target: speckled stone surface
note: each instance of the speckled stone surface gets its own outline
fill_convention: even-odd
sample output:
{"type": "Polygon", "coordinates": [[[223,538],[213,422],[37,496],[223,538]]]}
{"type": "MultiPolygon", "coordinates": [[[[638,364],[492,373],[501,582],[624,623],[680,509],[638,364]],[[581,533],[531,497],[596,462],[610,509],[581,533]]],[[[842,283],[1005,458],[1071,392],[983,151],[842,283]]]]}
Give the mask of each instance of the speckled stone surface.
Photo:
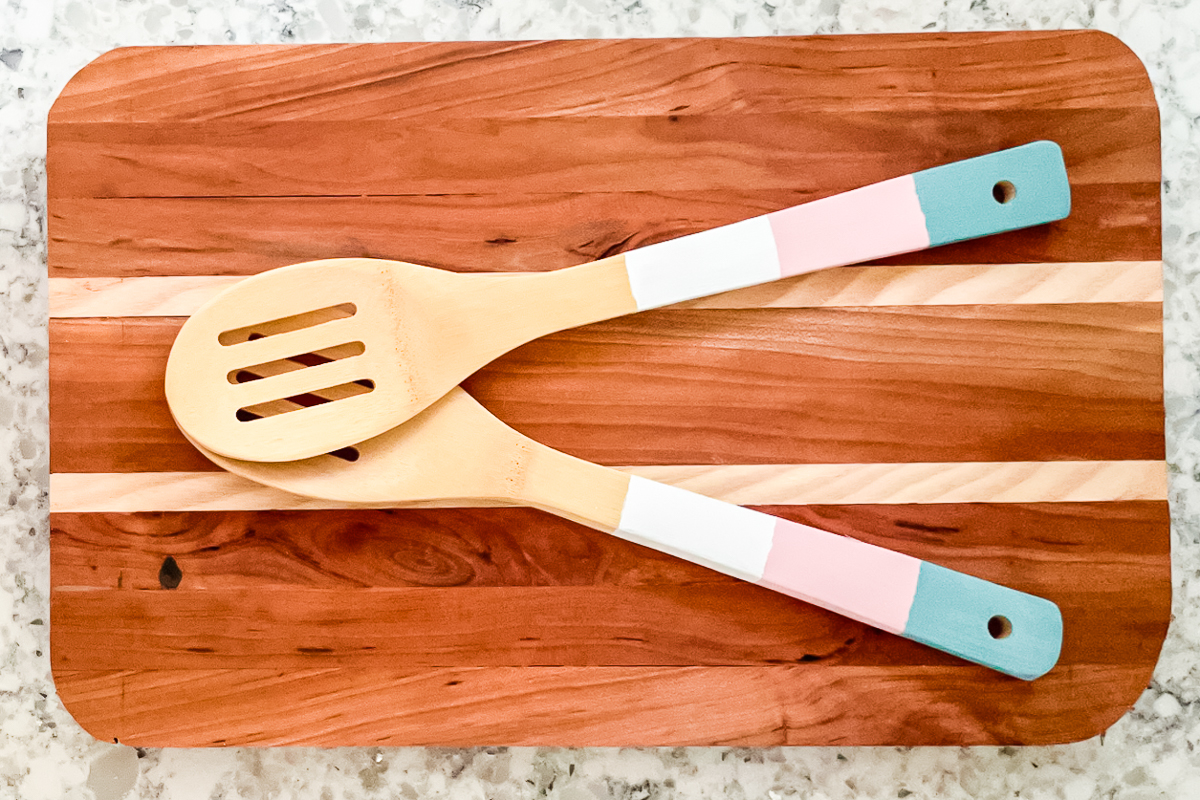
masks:
{"type": "Polygon", "coordinates": [[[0,800],[159,798],[166,800],[232,800],[236,798],[527,798],[814,798],[1021,798],[1025,800],[1143,800],[1200,798],[1200,477],[1200,263],[1200,140],[1200,3],[1193,0],[515,0],[269,0],[231,4],[214,0],[0,0],[0,565],[0,800]],[[1174,620],[1153,681],[1132,711],[1101,737],[1069,746],[1029,748],[524,749],[134,750],[95,741],[77,726],[56,698],[48,660],[47,402],[45,120],[54,97],[72,75],[101,52],[122,45],[541,38],[754,35],[1092,27],[1116,34],[1140,56],[1153,79],[1162,117],[1166,344],[1165,378],[1175,589],[1174,620]]]}

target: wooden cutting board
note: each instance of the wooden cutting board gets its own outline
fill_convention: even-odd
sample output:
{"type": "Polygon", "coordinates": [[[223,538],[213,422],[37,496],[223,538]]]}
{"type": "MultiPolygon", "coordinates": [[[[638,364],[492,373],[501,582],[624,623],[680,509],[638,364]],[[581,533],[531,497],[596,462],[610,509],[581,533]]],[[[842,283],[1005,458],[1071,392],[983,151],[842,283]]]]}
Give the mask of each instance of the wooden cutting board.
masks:
{"type": "Polygon", "coordinates": [[[1148,682],[1169,621],[1170,571],[1162,406],[1160,159],[1157,107],[1144,68],[1117,40],[1096,32],[122,49],[103,56],[70,81],[49,115],[52,665],[63,702],[96,737],[136,745],[707,745],[1054,743],[1092,737],[1123,715],[1148,682]],[[507,355],[468,380],[469,391],[518,430],[567,452],[862,539],[1056,600],[1065,613],[1062,662],[1042,680],[1024,683],[764,590],[529,509],[339,509],[266,490],[214,470],[175,430],[162,395],[164,359],[184,316],[238,276],[317,257],[373,255],[468,271],[550,270],[709,228],[905,173],[1045,137],[1063,145],[1073,188],[1073,214],[1060,224],[761,287],[550,336],[507,355]]]}

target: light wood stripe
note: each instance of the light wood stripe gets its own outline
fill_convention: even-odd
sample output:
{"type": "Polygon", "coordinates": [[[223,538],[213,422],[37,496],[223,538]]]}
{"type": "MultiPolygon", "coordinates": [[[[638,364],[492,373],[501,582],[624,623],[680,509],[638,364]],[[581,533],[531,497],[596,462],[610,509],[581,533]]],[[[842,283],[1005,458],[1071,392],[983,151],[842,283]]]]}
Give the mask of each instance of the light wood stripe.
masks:
{"type": "Polygon", "coordinates": [[[850,267],[823,271],[680,304],[676,307],[715,309],[892,306],[1006,304],[1043,304],[1162,301],[1162,265],[1160,261],[1098,262],[888,267],[850,267]]]}
{"type": "MultiPolygon", "coordinates": [[[[648,466],[620,468],[625,472],[667,483],[741,505],[902,504],[993,502],[1087,502],[1167,499],[1166,466],[1162,461],[1098,461],[1090,462],[981,462],[945,463],[692,466],[648,466]]],[[[316,500],[292,495],[225,472],[172,473],[60,473],[51,475],[51,512],[218,511],[390,507],[386,504],[358,505],[316,500]]],[[[440,507],[443,502],[410,507],[440,507]]]]}
{"type": "Polygon", "coordinates": [[[136,316],[189,316],[210,299],[225,289],[243,280],[245,276],[172,276],[166,277],[104,278],[49,278],[49,300],[50,316],[56,318],[113,317],[136,316]]]}
{"type": "MultiPolygon", "coordinates": [[[[717,309],[934,305],[1095,303],[1100,302],[1162,302],[1162,266],[1160,261],[1116,261],[1110,262],[1050,263],[897,267],[874,266],[837,268],[682,303],[671,307],[717,309]]],[[[50,316],[54,318],[188,316],[221,291],[244,278],[237,276],[173,276],[121,278],[50,278],[50,316]]]]}
{"type": "Polygon", "coordinates": [[[1165,461],[1054,461],[1050,462],[1000,462],[703,466],[644,466],[627,471],[741,505],[884,504],[1000,502],[1087,502],[1167,499],[1167,478],[1165,461]]]}

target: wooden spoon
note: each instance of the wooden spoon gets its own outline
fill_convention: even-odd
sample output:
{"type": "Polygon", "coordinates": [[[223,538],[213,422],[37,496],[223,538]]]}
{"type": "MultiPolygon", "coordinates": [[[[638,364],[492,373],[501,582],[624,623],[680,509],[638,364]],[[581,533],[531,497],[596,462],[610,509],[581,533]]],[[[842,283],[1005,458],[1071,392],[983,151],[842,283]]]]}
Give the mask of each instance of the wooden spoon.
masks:
{"type": "Polygon", "coordinates": [[[482,502],[531,506],[797,598],[1025,680],[1037,678],[1056,664],[1061,646],[1063,620],[1055,603],[860,541],[768,515],[584,461],[539,444],[502,423],[461,388],[455,387],[414,419],[379,436],[334,453],[291,462],[253,462],[226,458],[198,446],[213,462],[238,475],[297,494],[347,503],[397,504],[482,502]]]}
{"type": "Polygon", "coordinates": [[[166,395],[177,422],[195,440],[213,452],[242,460],[283,461],[313,456],[368,439],[410,419],[487,362],[525,342],[559,330],[820,269],[844,265],[1057,220],[1068,214],[1071,195],[1059,146],[1043,141],[903,176],[802,205],[575,267],[525,275],[462,274],[400,262],[360,258],[316,261],[268,271],[238,283],[206,304],[183,326],[173,346],[166,370],[166,395]],[[338,401],[301,407],[275,401],[334,388],[338,401]],[[238,374],[274,364],[293,367],[263,380],[239,383],[238,374]],[[313,355],[313,366],[304,369],[304,355],[313,355]]]}

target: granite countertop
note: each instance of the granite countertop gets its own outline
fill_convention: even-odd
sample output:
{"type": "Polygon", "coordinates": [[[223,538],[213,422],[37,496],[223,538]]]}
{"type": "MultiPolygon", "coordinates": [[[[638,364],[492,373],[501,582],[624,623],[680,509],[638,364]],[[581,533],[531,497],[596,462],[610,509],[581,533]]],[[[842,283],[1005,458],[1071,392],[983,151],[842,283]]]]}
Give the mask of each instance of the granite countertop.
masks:
{"type": "Polygon", "coordinates": [[[234,5],[208,0],[6,0],[0,7],[0,422],[0,563],[0,799],[235,798],[449,797],[666,798],[1038,798],[1147,800],[1200,797],[1200,567],[1200,380],[1195,353],[1200,345],[1200,139],[1200,3],[1183,0],[479,0],[286,0],[234,5]],[[122,45],[740,35],[1082,28],[1113,32],[1142,58],[1154,83],[1162,119],[1166,345],[1165,381],[1175,597],[1174,620],[1153,680],[1133,709],[1102,736],[1069,746],[1025,748],[923,748],[437,749],[140,750],[98,742],[78,727],[56,697],[48,657],[48,491],[45,122],[50,105],[70,76],[102,52],[122,45]]]}

